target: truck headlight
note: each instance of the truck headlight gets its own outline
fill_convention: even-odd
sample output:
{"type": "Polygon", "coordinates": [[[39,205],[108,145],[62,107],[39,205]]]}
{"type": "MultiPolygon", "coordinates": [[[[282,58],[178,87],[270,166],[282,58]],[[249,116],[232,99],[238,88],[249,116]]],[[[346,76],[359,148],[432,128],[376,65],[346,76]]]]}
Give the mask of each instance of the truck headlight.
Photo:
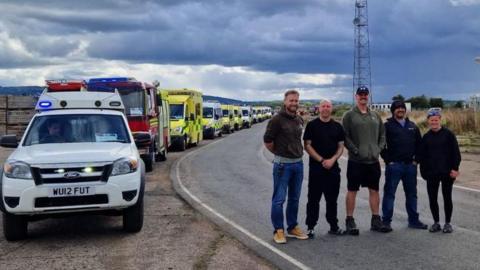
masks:
{"type": "Polygon", "coordinates": [[[183,127],[177,127],[173,130],[178,133],[182,133],[183,127]]]}
{"type": "Polygon", "coordinates": [[[23,179],[32,179],[32,176],[30,166],[26,163],[19,161],[13,161],[9,162],[7,161],[4,165],[4,172],[6,176],[10,178],[23,179]]]}
{"type": "Polygon", "coordinates": [[[113,166],[111,174],[113,176],[126,174],[131,173],[136,171],[138,166],[138,162],[136,159],[132,158],[123,158],[116,160],[113,164],[113,166]]]}

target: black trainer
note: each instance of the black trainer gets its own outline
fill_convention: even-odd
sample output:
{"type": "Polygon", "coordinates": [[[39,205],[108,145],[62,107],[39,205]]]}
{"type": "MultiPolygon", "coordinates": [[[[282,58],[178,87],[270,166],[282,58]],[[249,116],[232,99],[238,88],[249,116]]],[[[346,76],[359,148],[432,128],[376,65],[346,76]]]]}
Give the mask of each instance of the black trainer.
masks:
{"type": "Polygon", "coordinates": [[[314,230],[312,229],[308,229],[307,232],[307,236],[310,238],[308,239],[313,239],[315,237],[314,230]]]}
{"type": "Polygon", "coordinates": [[[445,223],[444,227],[443,228],[443,233],[451,233],[453,232],[453,228],[450,223],[445,223]]]}
{"type": "Polygon", "coordinates": [[[439,223],[435,223],[430,227],[429,231],[433,233],[436,232],[437,232],[442,230],[441,225],[439,223]]]}
{"type": "Polygon", "coordinates": [[[346,235],[346,231],[343,230],[338,227],[333,227],[335,228],[331,228],[328,232],[328,234],[339,236],[341,236],[346,235]]]}
{"type": "Polygon", "coordinates": [[[347,217],[346,220],[346,234],[353,235],[359,235],[359,231],[356,225],[355,221],[353,217],[347,217]]]}
{"type": "Polygon", "coordinates": [[[392,232],[393,230],[390,223],[383,223],[383,232],[389,233],[387,232],[392,232]]]}
{"type": "Polygon", "coordinates": [[[379,215],[372,215],[371,222],[371,231],[374,231],[386,233],[391,231],[391,226],[389,231],[388,228],[385,227],[379,215]]]}

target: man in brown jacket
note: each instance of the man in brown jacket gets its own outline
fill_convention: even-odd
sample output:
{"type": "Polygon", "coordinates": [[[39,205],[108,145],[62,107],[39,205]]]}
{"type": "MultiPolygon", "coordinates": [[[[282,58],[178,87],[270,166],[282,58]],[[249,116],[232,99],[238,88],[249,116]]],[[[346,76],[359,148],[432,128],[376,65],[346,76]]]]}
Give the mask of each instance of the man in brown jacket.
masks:
{"type": "Polygon", "coordinates": [[[303,120],[297,114],[299,98],[299,93],[295,90],[288,90],[284,96],[284,106],[280,112],[269,121],[264,137],[264,143],[266,148],[274,154],[273,179],[274,183],[271,210],[271,218],[274,229],[274,242],[281,244],[286,243],[286,239],[284,231],[284,224],[283,205],[286,199],[288,192],[288,199],[286,212],[287,226],[287,236],[303,240],[308,239],[308,236],[299,228],[297,220],[299,201],[303,179],[303,148],[301,138],[303,126],[303,120]]]}

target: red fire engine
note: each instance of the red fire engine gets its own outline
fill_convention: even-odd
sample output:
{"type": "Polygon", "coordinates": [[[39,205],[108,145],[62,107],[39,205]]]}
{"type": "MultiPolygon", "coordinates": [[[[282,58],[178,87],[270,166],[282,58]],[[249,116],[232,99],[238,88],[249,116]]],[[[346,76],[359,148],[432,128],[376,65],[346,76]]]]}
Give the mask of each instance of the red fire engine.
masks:
{"type": "Polygon", "coordinates": [[[117,78],[94,78],[89,80],[87,86],[88,91],[118,91],[121,97],[125,107],[125,113],[139,152],[145,164],[146,171],[152,171],[156,156],[160,156],[164,155],[157,146],[159,141],[158,120],[159,113],[157,92],[154,86],[137,81],[135,78],[119,77],[117,78]]]}

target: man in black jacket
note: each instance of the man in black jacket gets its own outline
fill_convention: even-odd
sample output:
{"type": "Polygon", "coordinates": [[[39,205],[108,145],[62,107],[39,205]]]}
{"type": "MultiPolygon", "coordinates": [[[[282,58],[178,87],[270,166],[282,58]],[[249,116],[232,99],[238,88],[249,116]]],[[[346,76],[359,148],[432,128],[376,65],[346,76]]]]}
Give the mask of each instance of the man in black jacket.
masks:
{"type": "Polygon", "coordinates": [[[430,232],[438,232],[442,229],[439,223],[439,208],[437,200],[440,183],[442,184],[442,192],[444,200],[445,220],[445,224],[443,230],[444,233],[450,233],[454,231],[450,223],[453,209],[452,194],[453,183],[458,176],[461,159],[458,143],[454,134],[449,130],[441,125],[441,113],[439,109],[432,108],[428,112],[427,118],[430,129],[422,138],[418,159],[420,162],[420,169],[422,177],[427,181],[427,190],[429,198],[430,207],[434,221],[434,224],[430,227],[430,232]]]}
{"type": "Polygon", "coordinates": [[[417,165],[415,157],[419,147],[421,139],[421,135],[417,126],[406,117],[406,107],[403,101],[398,100],[393,102],[391,106],[392,118],[389,118],[385,124],[386,140],[386,148],[380,153],[386,164],[385,177],[384,194],[382,204],[384,231],[388,232],[392,231],[391,224],[394,208],[395,193],[400,180],[402,181],[406,199],[406,208],[408,215],[408,225],[410,228],[423,229],[427,229],[427,225],[423,224],[419,219],[419,215],[417,211],[417,165]]]}

